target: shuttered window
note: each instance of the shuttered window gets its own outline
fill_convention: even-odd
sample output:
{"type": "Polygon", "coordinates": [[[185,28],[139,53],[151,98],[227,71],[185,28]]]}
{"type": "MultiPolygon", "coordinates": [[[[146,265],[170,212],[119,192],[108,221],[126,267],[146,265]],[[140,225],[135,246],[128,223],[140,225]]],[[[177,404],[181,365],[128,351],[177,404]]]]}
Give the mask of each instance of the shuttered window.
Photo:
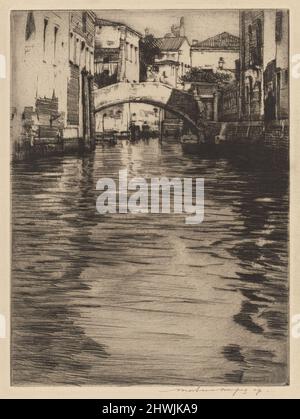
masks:
{"type": "Polygon", "coordinates": [[[77,66],[70,63],[70,79],[68,84],[67,95],[67,120],[68,124],[73,125],[79,125],[79,75],[80,77],[79,69],[77,66]]]}

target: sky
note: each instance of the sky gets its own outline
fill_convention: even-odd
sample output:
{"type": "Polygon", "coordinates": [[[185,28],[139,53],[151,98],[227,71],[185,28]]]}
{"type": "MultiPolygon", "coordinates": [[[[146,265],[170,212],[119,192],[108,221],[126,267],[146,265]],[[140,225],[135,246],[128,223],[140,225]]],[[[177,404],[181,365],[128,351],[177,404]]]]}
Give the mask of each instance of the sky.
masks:
{"type": "Polygon", "coordinates": [[[239,35],[239,12],[236,10],[175,10],[151,10],[99,10],[95,11],[98,17],[99,17],[124,23],[143,34],[146,27],[157,37],[161,37],[170,32],[170,27],[174,24],[178,24],[181,16],[185,17],[185,27],[186,35],[190,42],[194,39],[201,41],[222,32],[226,31],[234,35],[239,35]]]}

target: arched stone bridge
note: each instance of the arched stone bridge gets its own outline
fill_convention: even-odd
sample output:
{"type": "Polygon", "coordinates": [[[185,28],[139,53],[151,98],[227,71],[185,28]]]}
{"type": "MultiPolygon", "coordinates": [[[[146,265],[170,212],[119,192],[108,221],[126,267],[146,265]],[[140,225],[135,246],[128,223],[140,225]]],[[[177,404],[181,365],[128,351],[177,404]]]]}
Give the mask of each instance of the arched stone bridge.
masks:
{"type": "Polygon", "coordinates": [[[131,102],[149,104],[160,107],[172,112],[186,121],[190,125],[194,132],[198,133],[203,130],[204,125],[204,121],[199,118],[200,114],[198,104],[193,95],[164,84],[156,82],[130,83],[120,82],[94,91],[94,97],[95,113],[119,104],[131,102]]]}

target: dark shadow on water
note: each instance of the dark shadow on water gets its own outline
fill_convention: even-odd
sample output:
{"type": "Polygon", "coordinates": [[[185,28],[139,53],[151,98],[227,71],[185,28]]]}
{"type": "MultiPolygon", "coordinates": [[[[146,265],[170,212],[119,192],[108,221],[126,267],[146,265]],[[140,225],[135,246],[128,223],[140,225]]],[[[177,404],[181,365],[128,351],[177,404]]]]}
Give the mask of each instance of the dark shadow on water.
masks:
{"type": "Polygon", "coordinates": [[[56,188],[63,175],[63,168],[59,157],[55,158],[55,164],[48,165],[46,160],[35,161],[26,167],[27,163],[18,164],[14,169],[15,179],[13,186],[15,197],[13,221],[13,255],[14,266],[23,266],[12,270],[12,384],[17,385],[35,384],[56,385],[78,385],[86,383],[93,369],[93,357],[96,362],[109,356],[105,347],[87,336],[82,328],[75,324],[80,314],[70,295],[78,295],[89,289],[88,284],[80,279],[81,272],[89,263],[89,226],[95,225],[95,217],[93,201],[94,192],[93,175],[94,158],[93,154],[77,160],[78,170],[81,174],[79,178],[71,180],[70,184],[66,184],[59,200],[59,210],[65,209],[63,213],[53,212],[51,203],[47,203],[46,188],[56,188]],[[41,206],[35,205],[36,201],[30,198],[32,194],[45,194],[46,198],[41,200],[41,206]],[[23,223],[30,216],[33,210],[37,219],[34,223],[23,223]],[[39,183],[39,176],[46,173],[50,180],[46,183],[39,183]],[[31,244],[21,252],[19,247],[22,242],[31,244]],[[31,182],[24,180],[23,173],[32,178],[31,182]],[[74,197],[74,188],[79,188],[79,195],[74,197]],[[63,238],[59,233],[62,228],[64,232],[63,238]]]}

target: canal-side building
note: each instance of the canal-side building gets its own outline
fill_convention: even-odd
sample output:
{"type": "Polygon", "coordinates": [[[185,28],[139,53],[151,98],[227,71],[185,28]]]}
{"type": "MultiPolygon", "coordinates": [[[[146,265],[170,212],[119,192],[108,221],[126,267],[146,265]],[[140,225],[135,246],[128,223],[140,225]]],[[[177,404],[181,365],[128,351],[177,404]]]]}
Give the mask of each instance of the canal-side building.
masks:
{"type": "Polygon", "coordinates": [[[158,38],[151,34],[150,34],[148,29],[145,30],[145,35],[142,40],[141,44],[142,48],[141,55],[143,67],[143,71],[142,80],[167,84],[175,88],[182,89],[183,85],[182,77],[189,71],[191,67],[190,46],[189,42],[185,35],[184,17],[181,17],[179,25],[173,24],[171,27],[171,32],[164,35],[164,37],[158,38]]]}
{"type": "Polygon", "coordinates": [[[236,66],[236,80],[228,85],[221,87],[219,103],[219,121],[229,122],[226,131],[227,138],[231,138],[262,142],[273,148],[282,148],[287,150],[289,134],[289,15],[287,10],[270,9],[266,10],[252,10],[240,10],[240,56],[236,66]]]}
{"type": "Polygon", "coordinates": [[[91,139],[93,139],[95,134],[95,126],[93,104],[94,74],[95,35],[95,21],[96,17],[94,13],[90,11],[71,11],[69,17],[70,21],[69,40],[69,65],[68,78],[67,101],[67,129],[68,135],[64,135],[73,139],[76,135],[86,143],[91,139]]]}
{"type": "Polygon", "coordinates": [[[221,90],[220,111],[220,119],[226,121],[240,120],[247,121],[282,120],[288,118],[288,87],[289,83],[288,56],[289,52],[288,27],[289,23],[287,10],[249,10],[240,12],[240,33],[241,43],[239,60],[236,61],[236,80],[221,90]]]}
{"type": "Polygon", "coordinates": [[[199,67],[205,69],[211,69],[214,71],[231,71],[234,76],[235,71],[236,61],[239,57],[240,45],[240,38],[227,32],[223,32],[214,36],[199,42],[198,40],[193,40],[191,47],[191,63],[192,67],[199,67]]]}
{"type": "MultiPolygon", "coordinates": [[[[190,45],[188,40],[183,34],[183,21],[181,21],[181,25],[178,32],[174,31],[174,27],[172,27],[172,33],[168,34],[163,38],[155,38],[155,45],[158,49],[158,53],[155,57],[154,61],[154,65],[148,68],[148,81],[157,81],[161,83],[166,84],[178,89],[184,89],[184,83],[182,77],[185,76],[191,67],[190,52],[190,45]]],[[[182,120],[172,113],[167,111],[162,111],[160,117],[163,122],[162,126],[163,132],[167,135],[177,135],[181,132],[182,126],[182,120]]]]}
{"type": "Polygon", "coordinates": [[[240,74],[241,118],[244,120],[261,120],[266,119],[273,120],[286,118],[288,114],[288,56],[289,52],[288,29],[288,10],[249,10],[240,12],[241,43],[240,60],[240,74]]]}
{"type": "Polygon", "coordinates": [[[93,119],[90,112],[92,106],[92,92],[94,41],[94,16],[92,12],[42,11],[13,11],[11,18],[11,41],[12,83],[11,106],[11,136],[13,144],[12,151],[14,158],[20,158],[30,152],[45,153],[58,149],[62,150],[67,144],[76,147],[83,142],[89,143],[93,135],[93,119]]]}
{"type": "MultiPolygon", "coordinates": [[[[178,25],[174,24],[171,27],[171,32],[160,38],[150,37],[146,35],[145,40],[146,47],[152,51],[155,52],[151,60],[146,67],[146,81],[159,82],[173,87],[177,89],[184,89],[183,77],[190,71],[191,67],[190,44],[185,35],[185,23],[182,16],[178,25]]],[[[182,130],[182,121],[175,115],[167,111],[159,110],[159,118],[162,122],[162,128],[165,134],[176,135],[182,130]]]]}
{"type": "Polygon", "coordinates": [[[138,31],[122,23],[109,21],[109,20],[98,18],[96,20],[95,49],[95,64],[96,84],[100,87],[118,82],[139,82],[140,66],[140,61],[139,42],[142,36],[138,31]]]}
{"type": "Polygon", "coordinates": [[[269,61],[264,71],[264,97],[265,119],[270,119],[275,116],[276,120],[283,120],[288,118],[289,112],[289,70],[288,66],[289,60],[289,16],[287,10],[277,10],[275,16],[273,14],[273,24],[275,22],[275,52],[273,49],[273,59],[269,61]],[[271,91],[275,99],[275,109],[270,113],[266,110],[269,107],[268,100],[271,91]]]}
{"type": "Polygon", "coordinates": [[[157,55],[155,57],[153,65],[148,67],[147,78],[148,81],[158,81],[176,88],[182,89],[183,87],[182,77],[191,69],[190,46],[188,39],[183,36],[179,36],[175,37],[168,34],[163,38],[154,38],[154,44],[158,51],[157,55]]]}
{"type": "MultiPolygon", "coordinates": [[[[138,83],[140,80],[140,40],[142,36],[139,32],[123,23],[111,21],[97,17],[95,24],[96,25],[95,38],[95,84],[97,88],[101,88],[111,84],[122,82],[127,83],[138,83]]],[[[122,104],[105,110],[96,114],[96,132],[113,131],[119,132],[127,131],[131,122],[140,111],[140,105],[134,104],[122,104]]]]}

